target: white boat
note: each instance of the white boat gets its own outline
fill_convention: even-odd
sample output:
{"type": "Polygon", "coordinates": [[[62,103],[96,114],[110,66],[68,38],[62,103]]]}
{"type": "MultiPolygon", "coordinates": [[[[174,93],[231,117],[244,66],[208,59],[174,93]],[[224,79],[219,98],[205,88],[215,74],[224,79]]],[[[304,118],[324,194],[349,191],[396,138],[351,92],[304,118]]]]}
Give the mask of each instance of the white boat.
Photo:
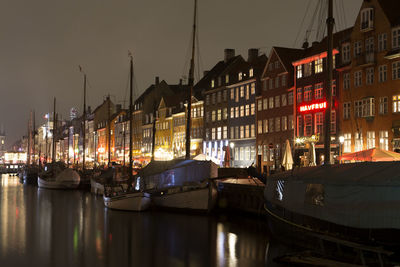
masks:
{"type": "Polygon", "coordinates": [[[214,183],[210,181],[211,182],[204,182],[200,184],[196,185],[187,185],[168,188],[164,190],[159,191],[152,194],[152,199],[155,205],[159,207],[167,208],[180,209],[184,209],[200,211],[211,211],[214,207],[216,203],[217,197],[217,191],[216,187],[214,183]]]}
{"type": "Polygon", "coordinates": [[[151,201],[150,194],[143,192],[138,191],[128,192],[123,191],[119,192],[115,192],[114,189],[112,194],[104,194],[103,199],[104,199],[104,203],[107,208],[120,210],[135,211],[142,211],[146,210],[150,207],[151,201]]]}
{"type": "Polygon", "coordinates": [[[65,169],[60,171],[56,173],[54,177],[47,177],[45,178],[39,174],[38,181],[38,185],[40,188],[53,189],[74,189],[78,187],[80,183],[80,177],[78,173],[74,170],[67,168],[65,169]]]}

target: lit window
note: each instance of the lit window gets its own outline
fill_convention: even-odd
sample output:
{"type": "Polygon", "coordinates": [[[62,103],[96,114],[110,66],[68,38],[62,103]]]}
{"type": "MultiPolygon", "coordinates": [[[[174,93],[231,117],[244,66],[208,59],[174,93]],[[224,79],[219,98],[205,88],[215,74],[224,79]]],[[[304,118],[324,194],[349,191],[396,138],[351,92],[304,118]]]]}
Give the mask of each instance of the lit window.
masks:
{"type": "Polygon", "coordinates": [[[320,113],[316,113],[315,116],[315,133],[318,134],[322,134],[323,130],[323,114],[321,111],[320,113]]]}
{"type": "Polygon", "coordinates": [[[249,77],[253,77],[254,73],[254,71],[252,67],[249,71],[249,77]]]}
{"type": "Polygon", "coordinates": [[[393,96],[393,112],[395,113],[400,112],[400,95],[397,95],[393,96]]]}
{"type": "Polygon", "coordinates": [[[302,65],[298,65],[297,68],[297,76],[298,80],[300,78],[302,78],[302,65]]]}
{"type": "Polygon", "coordinates": [[[243,73],[241,72],[239,72],[238,75],[238,80],[241,81],[243,77],[243,73]]]}
{"type": "Polygon", "coordinates": [[[308,86],[304,88],[304,101],[311,101],[312,99],[312,87],[310,86],[308,86]]]}
{"type": "Polygon", "coordinates": [[[316,60],[315,61],[315,73],[319,73],[323,72],[323,59],[321,58],[316,60]]]}
{"type": "Polygon", "coordinates": [[[379,144],[380,149],[387,150],[389,150],[389,144],[388,131],[380,131],[379,134],[379,139],[380,137],[379,144]]]}
{"type": "Polygon", "coordinates": [[[321,83],[317,84],[315,86],[315,99],[322,99],[323,95],[323,84],[321,83]]]}
{"type": "Polygon", "coordinates": [[[375,147],[375,132],[373,131],[367,131],[367,149],[370,149],[375,147]]]}

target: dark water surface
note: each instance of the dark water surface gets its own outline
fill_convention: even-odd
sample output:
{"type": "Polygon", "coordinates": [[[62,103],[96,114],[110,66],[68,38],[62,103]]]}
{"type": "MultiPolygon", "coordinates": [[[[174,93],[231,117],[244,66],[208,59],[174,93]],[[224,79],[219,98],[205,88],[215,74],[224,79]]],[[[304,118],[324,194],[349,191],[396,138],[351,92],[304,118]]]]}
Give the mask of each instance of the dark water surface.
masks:
{"type": "Polygon", "coordinates": [[[211,216],[149,211],[140,213],[109,210],[105,208],[101,197],[92,196],[89,192],[46,190],[28,185],[21,185],[17,176],[2,175],[0,185],[0,266],[156,266],[273,266],[266,255],[267,247],[271,250],[264,222],[244,216],[211,216]]]}

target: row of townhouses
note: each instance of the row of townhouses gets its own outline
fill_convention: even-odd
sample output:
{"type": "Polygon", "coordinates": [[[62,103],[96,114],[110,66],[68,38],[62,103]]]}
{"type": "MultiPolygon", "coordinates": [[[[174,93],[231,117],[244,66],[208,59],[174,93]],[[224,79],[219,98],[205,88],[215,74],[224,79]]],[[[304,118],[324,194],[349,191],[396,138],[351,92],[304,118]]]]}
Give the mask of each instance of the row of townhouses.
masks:
{"type": "MultiPolygon", "coordinates": [[[[201,154],[218,162],[221,166],[244,167],[254,164],[263,174],[281,169],[283,152],[288,142],[294,152],[295,165],[310,165],[310,147],[316,147],[315,164],[323,163],[324,125],[324,115],[327,104],[325,92],[327,76],[327,39],[310,44],[304,43],[302,48],[273,47],[267,57],[257,49],[249,49],[247,58],[236,54],[234,49],[225,49],[223,59],[217,62],[194,86],[192,96],[191,155],[201,154]]],[[[395,11],[400,10],[400,2],[385,0],[364,0],[354,26],[334,34],[334,62],[332,94],[333,104],[331,116],[331,138],[333,159],[341,153],[348,153],[376,147],[387,150],[400,151],[400,15],[395,11]]],[[[153,154],[155,159],[164,160],[183,157],[185,153],[186,119],[187,98],[189,87],[181,82],[172,86],[156,77],[154,84],[147,88],[134,103],[133,120],[133,153],[136,164],[144,164],[150,161],[153,154]]],[[[86,145],[88,161],[105,164],[110,161],[122,163],[128,161],[129,141],[129,129],[128,112],[107,98],[93,112],[89,111],[86,120],[86,145]]],[[[82,117],[61,123],[61,130],[55,131],[57,138],[57,158],[80,163],[82,155],[82,117]]],[[[39,128],[36,152],[41,151],[43,156],[50,152],[51,142],[43,142],[51,137],[50,122],[39,128]]]]}

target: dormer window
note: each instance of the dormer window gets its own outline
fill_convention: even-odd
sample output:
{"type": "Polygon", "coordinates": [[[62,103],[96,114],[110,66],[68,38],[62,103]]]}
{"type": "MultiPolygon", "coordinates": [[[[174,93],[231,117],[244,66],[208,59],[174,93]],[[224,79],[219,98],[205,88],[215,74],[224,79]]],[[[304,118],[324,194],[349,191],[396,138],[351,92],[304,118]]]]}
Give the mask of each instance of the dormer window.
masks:
{"type": "Polygon", "coordinates": [[[249,77],[253,77],[254,73],[254,71],[252,67],[249,71],[249,77]]]}
{"type": "Polygon", "coordinates": [[[366,31],[372,29],[373,29],[374,15],[373,8],[366,8],[361,11],[361,20],[360,25],[361,31],[366,31]]]}
{"type": "Polygon", "coordinates": [[[214,88],[215,86],[215,81],[213,78],[211,81],[211,88],[214,88]]]}
{"type": "Polygon", "coordinates": [[[227,73],[225,76],[225,83],[228,84],[229,82],[229,76],[227,73]]]}
{"type": "Polygon", "coordinates": [[[244,73],[240,72],[238,74],[238,79],[240,82],[243,78],[243,74],[244,73]]]}

